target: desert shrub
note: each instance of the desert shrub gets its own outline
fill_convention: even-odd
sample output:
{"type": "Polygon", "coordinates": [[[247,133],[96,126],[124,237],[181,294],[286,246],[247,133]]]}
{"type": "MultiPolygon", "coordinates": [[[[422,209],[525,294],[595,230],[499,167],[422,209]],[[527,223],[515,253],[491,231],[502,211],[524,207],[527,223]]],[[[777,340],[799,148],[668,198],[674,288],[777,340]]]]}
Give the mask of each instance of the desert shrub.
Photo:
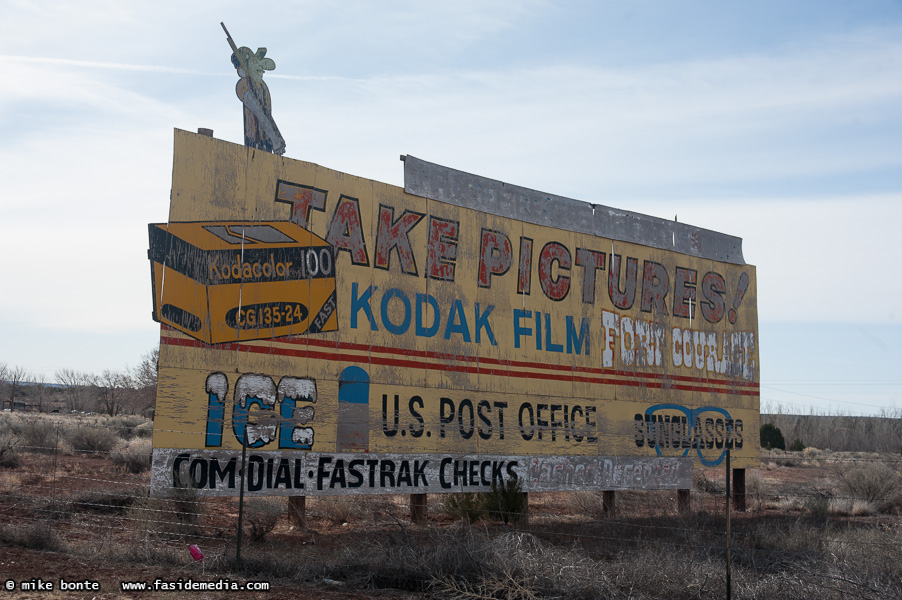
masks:
{"type": "Polygon", "coordinates": [[[205,505],[196,488],[192,487],[185,487],[181,488],[176,488],[172,491],[172,495],[168,499],[172,504],[175,512],[181,522],[195,527],[199,525],[204,512],[205,505]]]}
{"type": "Polygon", "coordinates": [[[136,426],[133,430],[135,437],[145,439],[151,439],[153,432],[153,422],[148,420],[147,420],[142,423],[136,426]]]}
{"type": "Polygon", "coordinates": [[[485,516],[485,507],[479,495],[475,493],[453,493],[443,495],[443,509],[445,513],[455,519],[460,519],[465,520],[471,523],[477,521],[485,516]]]}
{"type": "Polygon", "coordinates": [[[516,523],[523,518],[527,510],[527,503],[522,491],[522,481],[518,479],[508,479],[506,483],[499,485],[495,482],[492,483],[491,491],[483,494],[482,499],[483,506],[489,517],[495,520],[500,520],[507,524],[511,522],[516,523]]]}
{"type": "Polygon", "coordinates": [[[309,516],[314,519],[322,519],[327,522],[339,525],[353,521],[371,520],[376,521],[382,516],[390,515],[395,508],[398,497],[393,495],[349,495],[347,496],[316,496],[307,498],[306,508],[309,516]]]}
{"type": "Polygon", "coordinates": [[[762,510],[766,508],[770,494],[771,494],[769,486],[763,481],[758,471],[750,471],[747,476],[746,483],[746,496],[754,505],[754,510],[762,510]]]}
{"type": "Polygon", "coordinates": [[[29,503],[32,513],[36,518],[45,523],[68,520],[73,514],[73,507],[67,498],[60,496],[50,496],[48,497],[32,497],[29,503]]]}
{"type": "Polygon", "coordinates": [[[160,497],[140,496],[134,499],[127,513],[129,520],[133,522],[135,527],[147,535],[195,535],[200,533],[200,521],[204,511],[204,505],[194,488],[173,488],[170,497],[160,497]]]}
{"type": "Polygon", "coordinates": [[[802,462],[796,454],[790,454],[783,450],[776,449],[768,451],[770,462],[777,467],[794,467],[799,466],[802,462]]]}
{"type": "Polygon", "coordinates": [[[135,415],[121,415],[111,418],[107,425],[115,432],[117,436],[124,440],[128,440],[135,437],[137,428],[147,421],[142,417],[135,415]]]}
{"type": "Polygon", "coordinates": [[[725,492],[725,488],[715,481],[708,479],[703,471],[699,470],[693,470],[693,487],[700,492],[716,495],[723,495],[725,492]]]}
{"type": "Polygon", "coordinates": [[[831,500],[828,495],[818,492],[813,492],[805,498],[804,505],[805,510],[812,516],[818,518],[825,518],[829,513],[831,505],[831,500]]]}
{"type": "Polygon", "coordinates": [[[801,452],[805,450],[805,446],[801,439],[797,438],[789,446],[788,450],[794,452],[801,452]]]}
{"type": "Polygon", "coordinates": [[[611,581],[599,564],[575,548],[563,549],[543,542],[529,533],[518,532],[503,534],[494,538],[487,536],[474,536],[463,550],[480,561],[473,569],[453,573],[436,573],[434,585],[441,596],[457,598],[491,598],[524,599],[557,597],[582,598],[613,597],[615,591],[611,581]]]}
{"type": "Polygon", "coordinates": [[[829,514],[835,516],[854,516],[858,517],[871,516],[878,512],[874,504],[862,500],[842,499],[835,498],[830,501],[829,514]]]}
{"type": "Polygon", "coordinates": [[[849,498],[861,500],[877,505],[881,510],[886,510],[899,502],[902,495],[902,480],[897,472],[888,465],[878,462],[863,462],[855,464],[848,465],[836,470],[836,476],[841,494],[849,498]]]}
{"type": "Polygon", "coordinates": [[[57,425],[51,421],[40,417],[25,418],[21,420],[17,428],[17,432],[20,442],[20,448],[32,452],[51,453],[56,451],[59,446],[59,433],[57,425]]]}
{"type": "Polygon", "coordinates": [[[578,514],[593,517],[604,517],[603,502],[603,497],[601,492],[590,491],[592,492],[573,492],[566,495],[569,502],[571,509],[578,514]]]}
{"type": "Polygon", "coordinates": [[[152,448],[150,440],[135,438],[122,448],[111,455],[111,459],[114,465],[122,467],[131,473],[138,474],[146,471],[150,469],[152,460],[152,448]]]}
{"type": "Polygon", "coordinates": [[[352,496],[324,496],[322,497],[317,497],[311,508],[313,513],[317,514],[327,521],[334,524],[341,524],[349,522],[355,516],[359,516],[360,510],[360,498],[356,498],[352,496]]]}
{"type": "Polygon", "coordinates": [[[77,452],[93,453],[95,454],[104,453],[108,453],[121,442],[115,433],[111,429],[100,426],[78,425],[69,432],[68,440],[73,449],[77,452]]]}
{"type": "Polygon", "coordinates": [[[606,491],[600,490],[589,492],[571,492],[567,494],[569,506],[578,514],[598,518],[608,518],[616,514],[640,514],[650,512],[659,515],[667,514],[678,510],[678,502],[673,490],[624,490],[616,492],[615,505],[606,507],[605,497],[606,491]]]}
{"type": "Polygon", "coordinates": [[[843,577],[853,583],[849,586],[850,592],[845,597],[859,596],[864,588],[870,590],[869,595],[875,598],[899,598],[899,583],[902,579],[902,563],[899,548],[902,548],[902,527],[896,524],[891,526],[844,528],[831,533],[829,547],[832,562],[841,569],[843,577]]]}
{"type": "Polygon", "coordinates": [[[251,498],[245,500],[243,512],[243,529],[252,541],[263,541],[269,533],[273,531],[283,510],[282,501],[268,498],[251,498]]]}
{"type": "MultiPolygon", "coordinates": [[[[113,540],[104,547],[103,557],[111,562],[129,565],[140,563],[157,566],[162,565],[184,567],[185,563],[185,553],[182,547],[178,545],[165,545],[150,543],[120,543],[113,540]]],[[[210,564],[208,555],[204,560],[210,564]]],[[[201,594],[200,598],[205,598],[201,594]]]]}
{"type": "Polygon", "coordinates": [[[76,510],[86,512],[91,512],[103,514],[120,514],[125,512],[135,501],[135,497],[125,493],[120,493],[97,491],[92,490],[81,493],[74,497],[70,503],[71,507],[76,510]]]}
{"type": "Polygon", "coordinates": [[[0,467],[5,468],[19,468],[23,463],[17,448],[19,442],[11,432],[5,431],[0,434],[0,467]]]}
{"type": "Polygon", "coordinates": [[[784,450],[786,449],[785,442],[783,435],[779,428],[769,422],[761,426],[760,431],[760,444],[762,448],[771,449],[779,449],[784,450]]]}
{"type": "Polygon", "coordinates": [[[51,528],[48,522],[35,521],[24,525],[7,525],[0,527],[0,542],[30,549],[56,551],[64,549],[65,544],[58,534],[51,528]]]}

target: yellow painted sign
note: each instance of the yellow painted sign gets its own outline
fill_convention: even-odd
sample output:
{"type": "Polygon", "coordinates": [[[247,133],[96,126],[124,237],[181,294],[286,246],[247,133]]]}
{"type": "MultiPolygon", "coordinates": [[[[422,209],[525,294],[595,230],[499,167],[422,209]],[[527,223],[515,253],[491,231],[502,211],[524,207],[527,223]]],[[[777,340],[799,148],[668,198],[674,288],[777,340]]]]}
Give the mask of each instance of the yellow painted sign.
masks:
{"type": "MultiPolygon", "coordinates": [[[[665,244],[552,226],[555,202],[529,204],[530,221],[496,215],[444,196],[439,200],[407,193],[404,189],[177,130],[170,223],[150,226],[156,317],[163,324],[155,433],[154,486],[159,489],[182,477],[209,491],[243,444],[258,454],[267,493],[336,493],[372,491],[485,489],[485,483],[518,476],[537,489],[583,489],[613,485],[590,466],[611,457],[610,477],[625,458],[638,460],[629,473],[645,473],[635,487],[653,487],[654,459],[685,459],[700,465],[720,464],[728,448],[735,468],[758,465],[759,383],[755,268],[739,261],[677,251],[665,244]],[[428,477],[447,457],[495,457],[459,466],[460,486],[439,489],[428,477]],[[385,485],[400,479],[409,458],[409,485],[385,485]],[[331,300],[331,307],[320,325],[311,326],[331,300]],[[363,455],[352,476],[349,456],[363,455]],[[608,483],[575,485],[581,468],[583,479],[608,483]],[[411,475],[422,462],[422,481],[411,475]]],[[[673,247],[699,247],[710,233],[699,230],[686,240],[673,239],[673,247]]]]}

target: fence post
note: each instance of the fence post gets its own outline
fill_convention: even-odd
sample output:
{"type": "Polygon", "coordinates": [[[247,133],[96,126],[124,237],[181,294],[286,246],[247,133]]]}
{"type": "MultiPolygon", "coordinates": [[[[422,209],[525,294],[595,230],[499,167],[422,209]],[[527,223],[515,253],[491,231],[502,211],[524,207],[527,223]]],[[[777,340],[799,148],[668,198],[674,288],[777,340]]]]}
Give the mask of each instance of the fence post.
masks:
{"type": "Polygon", "coordinates": [[[678,508],[678,512],[682,515],[688,515],[691,511],[691,504],[690,489],[678,489],[677,492],[678,508]]]}
{"type": "Polygon", "coordinates": [[[604,490],[603,493],[602,503],[602,507],[603,513],[607,516],[613,516],[615,513],[615,490],[604,490]]]}
{"type": "Polygon", "coordinates": [[[730,450],[726,449],[726,491],[725,495],[726,521],[726,600],[731,600],[731,593],[732,589],[731,580],[731,534],[730,530],[731,522],[731,488],[730,465],[731,461],[730,450]]]}
{"type": "Polygon", "coordinates": [[[740,469],[732,469],[733,483],[733,495],[732,500],[736,511],[746,511],[746,469],[742,468],[740,469]]]}
{"type": "Polygon", "coordinates": [[[410,518],[412,523],[422,523],[427,521],[427,494],[423,493],[421,494],[410,494],[410,518]]]}
{"type": "Polygon", "coordinates": [[[288,508],[289,520],[292,526],[302,528],[306,528],[308,524],[306,516],[306,496],[288,496],[288,508]]]}
{"type": "Polygon", "coordinates": [[[241,476],[239,494],[239,502],[238,519],[236,551],[236,568],[240,570],[241,566],[241,552],[243,524],[245,478],[247,465],[246,456],[247,445],[245,440],[242,440],[242,459],[241,476]]]}

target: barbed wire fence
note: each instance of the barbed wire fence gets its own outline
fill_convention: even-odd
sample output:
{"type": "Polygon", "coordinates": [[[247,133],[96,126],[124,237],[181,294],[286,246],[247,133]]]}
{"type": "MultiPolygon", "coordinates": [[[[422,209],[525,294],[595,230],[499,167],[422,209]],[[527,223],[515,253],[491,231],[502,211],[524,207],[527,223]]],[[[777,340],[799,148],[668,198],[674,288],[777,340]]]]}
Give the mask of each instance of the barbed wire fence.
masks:
{"type": "MultiPolygon", "coordinates": [[[[613,511],[600,492],[530,493],[527,511],[480,494],[430,494],[426,524],[410,523],[410,495],[307,497],[307,528],[291,525],[285,498],[246,497],[242,573],[270,579],[315,584],[338,582],[355,589],[386,588],[435,592],[457,598],[596,597],[722,597],[726,588],[727,540],[730,548],[733,598],[808,597],[902,598],[902,456],[897,452],[840,452],[810,447],[798,452],[762,451],[761,468],[748,472],[745,513],[733,512],[728,539],[725,506],[727,474],[722,467],[695,471],[689,511],[680,511],[675,491],[620,491],[613,511]]],[[[204,497],[189,487],[166,499],[149,495],[152,423],[140,417],[61,417],[57,415],[5,414],[0,420],[0,543],[6,546],[58,551],[98,560],[191,568],[190,544],[204,548],[206,570],[234,573],[239,507],[237,498],[204,497]]]]}

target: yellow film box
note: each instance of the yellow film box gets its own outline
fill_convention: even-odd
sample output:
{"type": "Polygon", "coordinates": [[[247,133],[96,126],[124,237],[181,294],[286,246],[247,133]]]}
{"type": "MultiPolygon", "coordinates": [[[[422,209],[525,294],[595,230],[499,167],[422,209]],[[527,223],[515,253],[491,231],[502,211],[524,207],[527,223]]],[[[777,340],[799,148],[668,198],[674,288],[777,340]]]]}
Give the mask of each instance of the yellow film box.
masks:
{"type": "Polygon", "coordinates": [[[154,320],[172,327],[196,339],[211,344],[332,331],[337,330],[335,265],[332,245],[307,230],[289,221],[253,222],[218,221],[149,224],[149,258],[151,262],[154,303],[154,320]]]}

